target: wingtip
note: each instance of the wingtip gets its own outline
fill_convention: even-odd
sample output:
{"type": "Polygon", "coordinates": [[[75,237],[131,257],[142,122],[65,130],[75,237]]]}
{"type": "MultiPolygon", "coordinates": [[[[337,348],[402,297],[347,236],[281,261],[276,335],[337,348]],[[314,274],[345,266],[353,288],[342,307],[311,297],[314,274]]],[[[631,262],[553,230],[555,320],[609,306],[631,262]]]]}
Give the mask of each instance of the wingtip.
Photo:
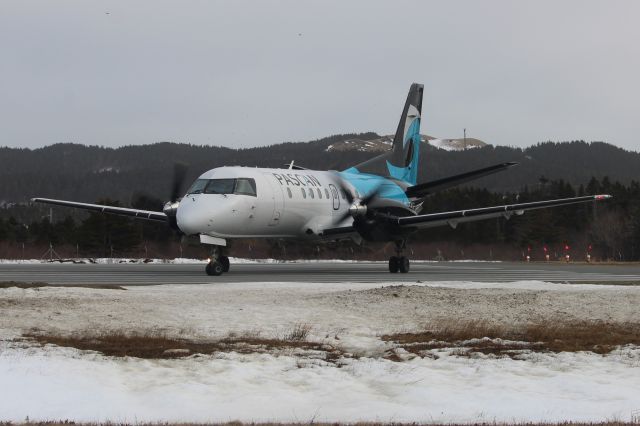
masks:
{"type": "Polygon", "coordinates": [[[599,195],[595,195],[594,198],[596,200],[605,200],[613,198],[613,196],[608,194],[597,194],[599,195]]]}

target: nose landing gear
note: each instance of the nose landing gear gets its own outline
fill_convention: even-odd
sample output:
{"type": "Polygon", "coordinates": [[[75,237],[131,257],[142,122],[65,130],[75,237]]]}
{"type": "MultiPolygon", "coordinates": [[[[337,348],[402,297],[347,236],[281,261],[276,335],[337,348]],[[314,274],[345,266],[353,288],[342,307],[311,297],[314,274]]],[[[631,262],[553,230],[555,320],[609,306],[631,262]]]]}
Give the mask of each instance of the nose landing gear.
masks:
{"type": "Polygon", "coordinates": [[[410,269],[410,262],[407,257],[403,256],[403,252],[406,247],[406,240],[395,241],[396,247],[396,256],[391,256],[389,259],[389,273],[395,273],[399,272],[402,273],[408,273],[410,269]]]}
{"type": "Polygon", "coordinates": [[[224,271],[223,269],[223,265],[219,261],[215,260],[210,260],[205,269],[206,273],[211,276],[217,276],[221,275],[224,271]]]}
{"type": "Polygon", "coordinates": [[[218,276],[224,273],[229,271],[230,267],[230,263],[228,257],[221,254],[221,250],[218,246],[214,246],[210,258],[209,262],[206,266],[205,270],[207,275],[214,276],[218,276]]]}

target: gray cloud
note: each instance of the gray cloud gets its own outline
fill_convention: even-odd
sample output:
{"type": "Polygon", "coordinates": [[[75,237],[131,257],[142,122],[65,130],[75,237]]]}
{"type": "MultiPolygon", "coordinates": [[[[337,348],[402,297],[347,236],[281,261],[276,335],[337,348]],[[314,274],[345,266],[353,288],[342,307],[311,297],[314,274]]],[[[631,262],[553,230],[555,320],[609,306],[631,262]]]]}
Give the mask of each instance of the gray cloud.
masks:
{"type": "Polygon", "coordinates": [[[67,141],[115,146],[167,140],[238,147],[265,145],[287,140],[308,140],[336,133],[373,130],[383,134],[393,132],[410,82],[425,83],[423,132],[443,137],[458,137],[466,126],[470,135],[495,144],[525,146],[542,140],[603,140],[634,150],[639,148],[637,110],[640,64],[640,28],[635,21],[640,14],[640,3],[633,1],[441,1],[156,1],[40,1],[4,0],[0,8],[0,145],[32,147],[67,141]]]}

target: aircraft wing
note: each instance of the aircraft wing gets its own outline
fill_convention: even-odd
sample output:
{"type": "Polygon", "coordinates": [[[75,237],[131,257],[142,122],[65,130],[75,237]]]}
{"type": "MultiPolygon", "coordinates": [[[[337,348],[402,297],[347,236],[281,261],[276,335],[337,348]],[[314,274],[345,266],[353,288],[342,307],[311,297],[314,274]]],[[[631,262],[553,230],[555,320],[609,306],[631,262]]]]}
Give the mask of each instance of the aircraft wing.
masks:
{"type": "Polygon", "coordinates": [[[469,222],[493,218],[502,217],[510,218],[513,214],[522,215],[525,211],[587,202],[599,201],[612,198],[612,195],[594,195],[587,196],[541,201],[506,205],[464,210],[452,211],[412,216],[402,217],[394,217],[391,221],[403,228],[426,228],[447,225],[454,227],[459,223],[469,222]]]}
{"type": "Polygon", "coordinates": [[[167,216],[162,212],[132,209],[128,208],[110,206],[77,202],[43,198],[34,198],[30,200],[34,202],[62,206],[76,208],[93,211],[110,214],[133,217],[146,220],[167,222],[167,216]]]}
{"type": "Polygon", "coordinates": [[[409,187],[407,188],[405,192],[408,197],[415,197],[420,198],[432,193],[483,177],[492,174],[503,171],[518,164],[517,162],[507,162],[492,166],[467,172],[460,174],[409,187]]]}

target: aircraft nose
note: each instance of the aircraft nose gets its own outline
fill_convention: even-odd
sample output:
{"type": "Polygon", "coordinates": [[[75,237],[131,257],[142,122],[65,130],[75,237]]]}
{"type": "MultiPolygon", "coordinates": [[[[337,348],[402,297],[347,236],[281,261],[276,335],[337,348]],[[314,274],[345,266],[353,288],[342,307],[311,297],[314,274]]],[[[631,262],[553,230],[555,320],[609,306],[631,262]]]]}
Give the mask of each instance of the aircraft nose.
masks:
{"type": "Polygon", "coordinates": [[[207,218],[205,212],[201,209],[197,209],[197,197],[193,197],[185,197],[180,203],[177,210],[176,219],[178,227],[184,234],[189,235],[199,234],[204,231],[207,224],[207,218]]]}

